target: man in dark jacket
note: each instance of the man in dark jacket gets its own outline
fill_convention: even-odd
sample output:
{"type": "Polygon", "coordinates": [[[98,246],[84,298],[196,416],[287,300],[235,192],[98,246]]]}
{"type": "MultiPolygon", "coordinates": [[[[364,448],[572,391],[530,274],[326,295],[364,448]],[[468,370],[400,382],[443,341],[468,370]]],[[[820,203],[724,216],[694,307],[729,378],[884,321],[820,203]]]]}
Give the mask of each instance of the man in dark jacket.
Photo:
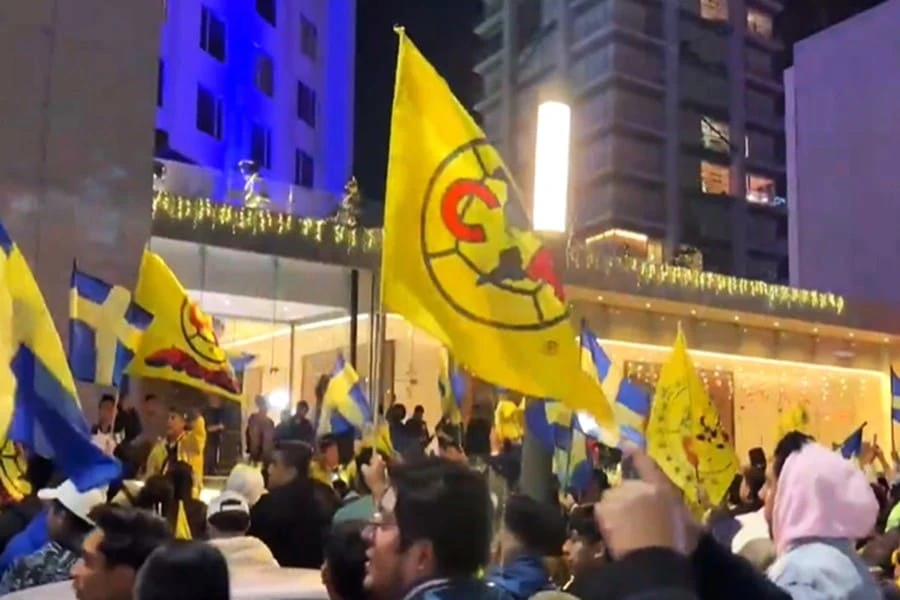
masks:
{"type": "Polygon", "coordinates": [[[320,568],[323,561],[323,545],[334,511],[334,505],[329,501],[334,493],[332,489],[310,478],[309,472],[313,451],[310,446],[301,442],[281,444],[274,453],[273,460],[268,469],[268,494],[263,496],[251,510],[251,524],[247,535],[259,538],[269,547],[279,564],[284,567],[320,568]]]}

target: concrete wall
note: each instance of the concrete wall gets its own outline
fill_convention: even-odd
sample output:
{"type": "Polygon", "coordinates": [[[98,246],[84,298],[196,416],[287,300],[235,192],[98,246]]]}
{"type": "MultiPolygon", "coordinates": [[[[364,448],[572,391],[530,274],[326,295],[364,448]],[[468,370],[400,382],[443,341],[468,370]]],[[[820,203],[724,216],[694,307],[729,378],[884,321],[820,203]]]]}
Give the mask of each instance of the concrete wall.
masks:
{"type": "Polygon", "coordinates": [[[898,157],[900,153],[900,122],[897,118],[897,103],[900,96],[900,45],[896,34],[900,27],[900,0],[892,0],[805,40],[796,46],[794,71],[785,77],[789,212],[790,281],[792,285],[891,303],[900,302],[900,280],[893,271],[900,252],[900,202],[897,197],[898,157]]]}

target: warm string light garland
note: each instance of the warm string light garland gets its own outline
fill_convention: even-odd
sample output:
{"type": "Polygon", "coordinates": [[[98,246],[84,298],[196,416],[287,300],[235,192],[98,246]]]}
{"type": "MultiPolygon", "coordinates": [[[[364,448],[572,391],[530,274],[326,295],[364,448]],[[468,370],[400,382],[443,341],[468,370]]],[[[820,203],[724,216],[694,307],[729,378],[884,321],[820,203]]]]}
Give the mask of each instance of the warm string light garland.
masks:
{"type": "MultiPolygon", "coordinates": [[[[217,202],[210,199],[180,196],[157,190],[154,195],[152,209],[154,219],[160,217],[197,228],[204,227],[255,236],[275,235],[281,237],[294,236],[320,244],[332,244],[349,252],[380,253],[382,241],[382,230],[350,227],[333,220],[305,218],[261,208],[250,208],[217,202]]],[[[700,292],[710,292],[719,295],[765,299],[771,307],[799,307],[841,314],[847,309],[845,299],[835,294],[795,288],[758,281],[630,258],[612,257],[576,246],[568,249],[566,259],[566,269],[597,271],[610,275],[620,271],[635,274],[638,288],[646,286],[678,287],[700,292]]]]}
{"type": "Polygon", "coordinates": [[[381,230],[353,228],[328,220],[299,217],[270,210],[237,206],[216,202],[210,199],[194,198],[174,195],[166,192],[155,192],[152,208],[153,218],[164,218],[196,228],[205,227],[227,231],[233,234],[247,234],[255,236],[273,235],[281,237],[291,236],[298,237],[317,243],[330,243],[343,248],[349,252],[356,251],[366,253],[379,252],[381,245],[381,230]]]}
{"type": "Polygon", "coordinates": [[[567,268],[599,271],[611,276],[617,272],[634,273],[638,287],[651,286],[678,287],[701,292],[710,292],[719,295],[765,299],[770,307],[798,307],[843,314],[846,308],[846,302],[844,298],[836,294],[796,288],[710,272],[696,270],[660,263],[648,262],[633,258],[613,257],[592,252],[582,247],[573,247],[567,251],[567,268]]]}

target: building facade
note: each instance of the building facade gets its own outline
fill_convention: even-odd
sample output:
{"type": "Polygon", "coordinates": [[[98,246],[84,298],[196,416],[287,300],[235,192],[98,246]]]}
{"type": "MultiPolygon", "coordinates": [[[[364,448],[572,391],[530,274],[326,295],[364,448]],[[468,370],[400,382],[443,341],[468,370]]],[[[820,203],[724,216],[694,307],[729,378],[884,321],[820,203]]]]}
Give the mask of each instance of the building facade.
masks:
{"type": "Polygon", "coordinates": [[[355,48],[355,0],[312,2],[300,0],[258,0],[237,3],[229,0],[180,0],[165,2],[156,98],[157,155],[226,172],[235,171],[240,160],[254,159],[266,180],[290,183],[301,188],[339,192],[351,175],[352,163],[354,58],[355,48]]]}
{"type": "Polygon", "coordinates": [[[895,100],[900,92],[900,83],[890,75],[900,69],[895,33],[900,25],[900,0],[891,0],[804,40],[794,48],[794,66],[785,75],[788,181],[790,220],[791,285],[804,285],[891,303],[900,302],[900,285],[890,272],[900,250],[900,240],[895,225],[900,217],[893,176],[900,147],[900,125],[895,117],[895,100]]]}
{"type": "Polygon", "coordinates": [[[641,257],[671,256],[683,243],[701,250],[705,269],[770,281],[785,281],[788,275],[782,124],[778,108],[783,89],[773,59],[780,46],[773,36],[773,18],[782,8],[775,0],[683,0],[674,3],[651,0],[488,0],[477,32],[483,40],[484,56],[476,68],[483,77],[484,99],[477,105],[488,137],[499,144],[527,194],[532,176],[536,106],[548,89],[564,91],[573,107],[570,217],[581,237],[614,243],[641,257]]]}

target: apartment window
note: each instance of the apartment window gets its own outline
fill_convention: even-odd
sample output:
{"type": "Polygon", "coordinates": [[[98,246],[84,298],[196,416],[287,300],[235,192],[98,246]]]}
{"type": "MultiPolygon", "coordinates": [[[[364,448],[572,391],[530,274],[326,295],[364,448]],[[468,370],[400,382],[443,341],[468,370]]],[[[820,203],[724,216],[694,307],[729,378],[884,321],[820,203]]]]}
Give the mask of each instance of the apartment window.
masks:
{"type": "Polygon", "coordinates": [[[297,117],[311,127],[315,127],[316,123],[316,92],[310,87],[306,85],[301,81],[298,81],[297,90],[297,117]]]}
{"type": "Polygon", "coordinates": [[[224,21],[214,14],[212,10],[204,6],[201,10],[200,47],[218,61],[224,62],[226,57],[225,26],[224,21]]]}
{"type": "Polygon", "coordinates": [[[271,57],[265,53],[261,51],[257,53],[254,71],[254,77],[255,87],[268,97],[273,97],[274,87],[274,75],[273,62],[271,57]]]}
{"type": "Polygon", "coordinates": [[[261,168],[271,169],[271,133],[269,129],[259,124],[253,124],[251,134],[251,147],[250,151],[251,157],[261,168]]]}
{"type": "Polygon", "coordinates": [[[700,14],[703,19],[715,21],[728,21],[728,9],[727,0],[700,0],[700,14]]]}
{"type": "Polygon", "coordinates": [[[723,166],[705,161],[701,161],[701,188],[704,193],[714,195],[730,195],[729,167],[723,166]]]}
{"type": "Polygon", "coordinates": [[[164,63],[160,58],[158,61],[158,74],[156,96],[156,104],[159,108],[163,106],[164,98],[164,63]]]}
{"type": "Polygon", "coordinates": [[[707,149],[719,152],[730,153],[730,132],[728,124],[703,116],[700,119],[702,146],[707,149]]]}
{"type": "Polygon", "coordinates": [[[751,203],[757,204],[770,205],[776,204],[775,181],[771,178],[752,174],[748,174],[746,178],[746,200],[751,203]]]}
{"type": "Polygon", "coordinates": [[[747,12],[747,28],[752,34],[765,39],[771,39],[773,32],[773,22],[771,16],[757,9],[750,8],[747,12]]]}
{"type": "Polygon", "coordinates": [[[301,16],[301,52],[313,61],[317,61],[318,34],[316,25],[304,16],[301,16]]]}
{"type": "Polygon", "coordinates": [[[276,26],[276,0],[256,0],[256,10],[261,18],[273,26],[276,26]]]}
{"type": "Polygon", "coordinates": [[[303,150],[297,149],[295,153],[294,180],[294,184],[307,188],[312,188],[314,184],[314,158],[303,150]]]}
{"type": "Polygon", "coordinates": [[[209,135],[218,140],[222,140],[222,119],[223,115],[222,100],[218,98],[209,90],[199,85],[197,90],[196,123],[197,129],[209,135]]]}

